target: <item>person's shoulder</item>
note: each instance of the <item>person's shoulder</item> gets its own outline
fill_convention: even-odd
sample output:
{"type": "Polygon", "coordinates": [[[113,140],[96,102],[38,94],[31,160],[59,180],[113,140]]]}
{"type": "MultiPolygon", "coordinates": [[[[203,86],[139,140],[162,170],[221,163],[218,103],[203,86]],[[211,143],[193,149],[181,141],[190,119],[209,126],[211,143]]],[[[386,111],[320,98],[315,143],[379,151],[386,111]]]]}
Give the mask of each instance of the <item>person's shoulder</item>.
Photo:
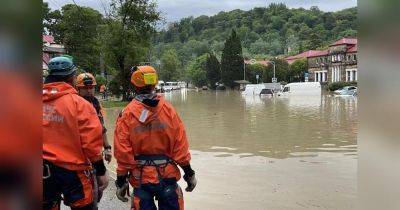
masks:
{"type": "Polygon", "coordinates": [[[91,110],[89,111],[92,112],[96,113],[95,109],[93,104],[88,101],[84,98],[76,94],[72,94],[71,96],[74,100],[75,101],[77,106],[83,109],[91,110]]]}
{"type": "Polygon", "coordinates": [[[129,116],[133,113],[134,110],[137,105],[135,102],[135,100],[133,100],[127,104],[119,113],[118,116],[119,118],[123,117],[125,118],[129,116]]]}
{"type": "Polygon", "coordinates": [[[162,99],[163,101],[161,104],[161,110],[168,116],[172,118],[176,118],[174,117],[178,116],[177,112],[175,108],[171,103],[164,99],[162,99]]]}

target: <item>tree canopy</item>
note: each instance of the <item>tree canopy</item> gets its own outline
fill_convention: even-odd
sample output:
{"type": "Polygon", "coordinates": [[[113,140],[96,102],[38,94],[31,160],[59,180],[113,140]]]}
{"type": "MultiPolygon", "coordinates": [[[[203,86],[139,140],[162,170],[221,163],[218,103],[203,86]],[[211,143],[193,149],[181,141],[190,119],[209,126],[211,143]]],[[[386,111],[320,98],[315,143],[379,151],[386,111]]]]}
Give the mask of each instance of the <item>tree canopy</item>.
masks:
{"type": "Polygon", "coordinates": [[[357,36],[357,8],[350,8],[335,12],[324,12],[315,7],[309,9],[297,8],[290,9],[284,4],[271,3],[267,8],[255,8],[249,11],[235,10],[228,12],[221,12],[213,16],[202,16],[195,18],[192,17],[184,18],[177,22],[170,24],[164,29],[158,33],[154,40],[154,45],[162,51],[165,48],[175,48],[181,60],[190,59],[192,55],[201,55],[198,48],[193,48],[193,44],[197,43],[195,46],[206,48],[220,56],[222,44],[234,28],[237,32],[237,34],[241,41],[244,55],[248,58],[263,57],[274,57],[278,55],[292,55],[307,50],[324,47],[337,40],[345,36],[349,37],[353,37],[357,36]]]}

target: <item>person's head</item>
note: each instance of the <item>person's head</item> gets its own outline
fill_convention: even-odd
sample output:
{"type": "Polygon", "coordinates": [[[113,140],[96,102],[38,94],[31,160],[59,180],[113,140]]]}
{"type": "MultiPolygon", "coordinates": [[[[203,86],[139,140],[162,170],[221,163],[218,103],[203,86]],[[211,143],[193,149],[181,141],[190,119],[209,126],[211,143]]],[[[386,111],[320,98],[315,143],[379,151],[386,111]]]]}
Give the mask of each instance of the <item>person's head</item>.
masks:
{"type": "Polygon", "coordinates": [[[78,76],[76,80],[76,87],[80,96],[87,97],[94,96],[94,90],[97,84],[95,78],[92,74],[88,73],[83,73],[79,75],[78,76]]]}
{"type": "Polygon", "coordinates": [[[156,85],[157,85],[158,81],[158,76],[156,70],[151,66],[139,66],[137,67],[133,67],[132,71],[133,71],[132,75],[131,76],[131,83],[133,84],[136,94],[148,94],[153,93],[156,85]]]}
{"type": "Polygon", "coordinates": [[[71,58],[70,57],[60,56],[61,57],[56,57],[51,59],[48,65],[49,71],[48,70],[48,75],[46,78],[45,83],[60,82],[65,82],[73,86],[75,82],[76,76],[76,68],[71,58]]]}

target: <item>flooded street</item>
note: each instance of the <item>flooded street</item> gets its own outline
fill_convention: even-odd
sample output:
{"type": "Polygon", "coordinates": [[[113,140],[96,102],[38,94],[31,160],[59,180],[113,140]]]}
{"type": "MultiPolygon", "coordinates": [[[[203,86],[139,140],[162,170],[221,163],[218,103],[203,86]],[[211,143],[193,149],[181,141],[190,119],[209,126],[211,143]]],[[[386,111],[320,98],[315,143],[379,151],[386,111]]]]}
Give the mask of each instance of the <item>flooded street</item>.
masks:
{"type": "MultiPolygon", "coordinates": [[[[356,139],[358,122],[357,109],[357,97],[336,97],[325,94],[321,97],[283,98],[263,98],[259,96],[243,96],[238,92],[192,91],[182,90],[165,94],[165,98],[174,105],[185,124],[192,154],[192,165],[198,178],[198,186],[193,193],[185,193],[186,209],[247,209],[251,210],[274,209],[354,209],[356,200],[357,150],[357,143],[356,139]]],[[[122,108],[106,109],[108,134],[111,142],[114,130],[114,123],[117,115],[122,108]]],[[[115,161],[108,165],[110,170],[115,171],[115,161]]],[[[180,186],[187,186],[182,181],[180,186]]],[[[115,178],[115,174],[110,174],[115,178]]]]}

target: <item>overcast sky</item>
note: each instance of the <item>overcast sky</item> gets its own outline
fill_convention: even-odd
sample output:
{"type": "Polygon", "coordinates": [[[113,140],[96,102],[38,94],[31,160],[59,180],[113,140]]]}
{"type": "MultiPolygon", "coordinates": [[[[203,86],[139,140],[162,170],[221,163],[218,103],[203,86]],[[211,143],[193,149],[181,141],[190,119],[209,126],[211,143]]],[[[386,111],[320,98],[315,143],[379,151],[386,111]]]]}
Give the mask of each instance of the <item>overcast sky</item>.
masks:
{"type": "MultiPolygon", "coordinates": [[[[255,7],[264,7],[272,3],[284,3],[291,8],[300,8],[298,7],[309,8],[312,6],[317,6],[324,11],[335,11],[351,7],[357,6],[357,0],[156,0],[158,5],[158,9],[162,12],[162,16],[169,22],[175,21],[185,17],[192,16],[196,17],[202,15],[208,15],[208,16],[216,14],[221,11],[230,11],[236,9],[249,10],[255,7]]],[[[106,8],[110,1],[111,0],[74,0],[78,5],[87,6],[94,8],[104,14],[104,10],[102,3],[102,1],[106,8]]],[[[43,0],[49,3],[52,9],[57,9],[66,4],[73,3],[73,0],[43,0]]]]}

